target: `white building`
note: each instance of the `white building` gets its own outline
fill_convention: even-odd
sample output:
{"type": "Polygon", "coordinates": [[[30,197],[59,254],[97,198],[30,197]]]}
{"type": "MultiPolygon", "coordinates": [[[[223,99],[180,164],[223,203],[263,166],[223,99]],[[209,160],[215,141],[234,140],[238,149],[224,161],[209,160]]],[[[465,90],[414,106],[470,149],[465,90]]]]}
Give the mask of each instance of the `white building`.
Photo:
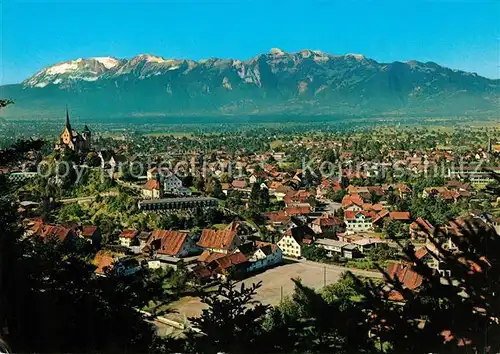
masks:
{"type": "Polygon", "coordinates": [[[372,221],[372,217],[374,213],[363,211],[345,211],[344,216],[344,221],[346,225],[346,231],[351,232],[363,232],[370,231],[373,227],[372,221]]]}
{"type": "Polygon", "coordinates": [[[289,235],[285,235],[278,241],[277,245],[282,251],[284,255],[293,257],[297,257],[297,258],[301,256],[301,246],[300,244],[293,236],[289,235]]]}
{"type": "Polygon", "coordinates": [[[250,265],[248,267],[248,271],[250,272],[271,267],[281,263],[283,260],[283,254],[281,249],[276,245],[271,243],[263,242],[257,242],[256,246],[258,247],[254,253],[249,258],[250,265]]]}

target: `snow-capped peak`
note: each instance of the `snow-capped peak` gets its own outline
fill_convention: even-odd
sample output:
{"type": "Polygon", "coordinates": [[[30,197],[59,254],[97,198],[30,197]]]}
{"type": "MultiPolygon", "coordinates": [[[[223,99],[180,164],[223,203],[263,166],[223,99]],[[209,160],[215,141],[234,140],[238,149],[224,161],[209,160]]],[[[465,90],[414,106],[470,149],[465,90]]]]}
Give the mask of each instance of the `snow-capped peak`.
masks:
{"type": "Polygon", "coordinates": [[[349,54],[344,55],[347,57],[352,57],[356,59],[357,60],[361,60],[365,59],[365,56],[360,54],[349,53],[349,54]]]}
{"type": "Polygon", "coordinates": [[[284,51],[279,48],[271,48],[270,53],[270,54],[278,56],[281,56],[287,54],[284,51]]]}
{"type": "Polygon", "coordinates": [[[136,57],[136,58],[140,59],[144,59],[148,62],[159,63],[164,63],[166,60],[163,58],[159,56],[155,56],[148,54],[141,54],[136,57]]]}
{"type": "Polygon", "coordinates": [[[106,69],[110,69],[115,67],[119,65],[120,64],[119,60],[116,59],[112,57],[94,57],[90,59],[93,59],[99,62],[104,65],[106,69]]]}
{"type": "Polygon", "coordinates": [[[70,61],[54,65],[45,70],[45,74],[49,75],[53,75],[64,74],[68,72],[74,71],[78,69],[78,65],[81,61],[80,59],[76,59],[78,60],[70,61]]]}

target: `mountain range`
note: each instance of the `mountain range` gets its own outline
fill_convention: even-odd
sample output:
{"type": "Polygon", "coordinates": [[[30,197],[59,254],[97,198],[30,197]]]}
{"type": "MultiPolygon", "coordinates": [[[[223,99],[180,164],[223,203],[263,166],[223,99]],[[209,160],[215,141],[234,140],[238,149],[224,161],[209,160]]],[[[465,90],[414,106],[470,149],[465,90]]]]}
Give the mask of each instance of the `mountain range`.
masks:
{"type": "Polygon", "coordinates": [[[432,116],[475,115],[500,116],[500,80],[493,80],[471,73],[447,68],[432,62],[417,61],[381,63],[359,54],[333,55],[314,50],[304,50],[291,54],[274,47],[269,53],[258,55],[246,61],[214,58],[205,60],[169,59],[147,54],[139,55],[131,59],[108,57],[81,58],[60,63],[45,68],[19,84],[0,86],[0,97],[12,99],[17,103],[2,111],[2,116],[9,118],[60,118],[65,105],[82,117],[109,119],[125,117],[276,115],[290,114],[308,116],[318,115],[387,116],[432,116]]]}

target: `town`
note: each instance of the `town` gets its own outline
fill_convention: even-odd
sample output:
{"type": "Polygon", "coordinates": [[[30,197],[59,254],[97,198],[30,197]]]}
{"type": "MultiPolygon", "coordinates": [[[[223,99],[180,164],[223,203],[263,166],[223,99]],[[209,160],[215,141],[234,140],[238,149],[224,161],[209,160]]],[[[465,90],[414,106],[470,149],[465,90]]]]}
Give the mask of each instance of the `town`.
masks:
{"type": "MultiPolygon", "coordinates": [[[[500,149],[495,137],[499,133],[496,128],[462,129],[435,129],[424,127],[399,131],[389,127],[356,131],[310,132],[227,132],[204,134],[97,137],[86,124],[81,133],[75,130],[68,109],[65,120],[61,119],[62,131],[55,141],[30,141],[16,160],[2,159],[1,176],[9,193],[16,196],[25,239],[45,243],[83,244],[86,259],[100,278],[114,276],[146,279],[153,274],[165,276],[170,302],[151,298],[141,310],[151,315],[159,335],[166,336],[191,328],[190,318],[199,317],[206,306],[198,295],[228,282],[247,284],[262,283],[253,296],[265,305],[278,306],[293,294],[298,278],[303,285],[318,289],[345,281],[345,271],[376,282],[386,278],[399,282],[402,287],[387,292],[386,301],[404,304],[406,290],[418,295],[423,285],[423,276],[416,269],[416,262],[403,257],[408,252],[442,279],[455,276],[453,266],[444,261],[444,256],[462,257],[461,239],[468,228],[490,228],[500,234],[500,211],[497,198],[500,149]]],[[[465,263],[473,269],[481,269],[480,263],[465,263]]]]}

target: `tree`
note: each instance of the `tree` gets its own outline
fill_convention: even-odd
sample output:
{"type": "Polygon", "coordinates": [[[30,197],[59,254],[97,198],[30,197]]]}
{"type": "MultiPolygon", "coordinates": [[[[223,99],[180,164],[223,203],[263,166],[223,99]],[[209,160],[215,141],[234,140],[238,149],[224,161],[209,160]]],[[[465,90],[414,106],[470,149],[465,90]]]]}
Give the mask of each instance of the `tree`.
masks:
{"type": "Polygon", "coordinates": [[[405,238],[409,237],[409,225],[406,224],[400,221],[391,219],[392,218],[387,218],[383,223],[383,232],[386,238],[396,238],[401,237],[405,238]]]}
{"type": "Polygon", "coordinates": [[[202,176],[200,176],[196,178],[194,182],[195,187],[199,192],[203,193],[205,189],[205,182],[202,176]]]}
{"type": "Polygon", "coordinates": [[[212,196],[216,198],[220,198],[224,197],[224,194],[222,190],[222,186],[219,180],[218,179],[214,179],[212,190],[212,196]]]}
{"type": "Polygon", "coordinates": [[[444,235],[440,229],[428,237],[436,249],[431,254],[439,260],[440,268],[450,271],[445,276],[430,267],[415,255],[415,250],[412,246],[405,249],[407,266],[421,278],[421,286],[414,290],[406,288],[396,279],[385,274],[386,282],[377,286],[372,285],[366,293],[372,301],[369,311],[374,314],[369,321],[374,329],[373,334],[389,345],[394,353],[472,353],[487,352],[494,353],[500,351],[500,343],[497,339],[500,334],[498,319],[500,315],[500,304],[498,300],[498,294],[500,290],[500,273],[498,249],[500,245],[500,238],[493,228],[481,221],[472,219],[464,224],[457,224],[460,235],[444,235]],[[449,236],[458,247],[458,251],[451,252],[443,247],[444,242],[449,236]],[[396,303],[385,301],[389,293],[398,291],[402,299],[396,303]]]}
{"type": "Polygon", "coordinates": [[[269,207],[270,201],[269,192],[268,188],[264,187],[263,186],[260,190],[258,197],[259,203],[260,208],[263,210],[267,209],[269,207]]]}
{"type": "Polygon", "coordinates": [[[326,195],[325,195],[327,199],[331,200],[335,202],[340,203],[343,199],[344,197],[347,193],[347,191],[342,189],[335,192],[334,193],[333,187],[329,186],[327,191],[326,195]]]}
{"type": "Polygon", "coordinates": [[[11,104],[15,104],[13,103],[15,102],[9,99],[0,99],[0,109],[5,107],[11,104]]]}
{"type": "Polygon", "coordinates": [[[216,292],[209,294],[203,294],[201,298],[203,303],[207,304],[208,308],[204,309],[200,317],[190,318],[194,330],[187,333],[187,342],[188,350],[197,353],[255,353],[259,351],[259,339],[262,332],[261,325],[268,307],[252,301],[257,291],[261,286],[261,282],[247,287],[242,282],[238,291],[234,282],[222,283],[216,292]]]}
{"type": "MultiPolygon", "coordinates": [[[[369,327],[366,323],[366,315],[363,310],[365,303],[360,295],[356,302],[351,298],[358,294],[352,289],[352,293],[344,291],[326,288],[324,292],[319,293],[303,285],[300,279],[292,279],[295,284],[295,290],[290,298],[285,298],[279,306],[273,308],[269,311],[263,326],[265,330],[264,337],[270,345],[269,352],[296,353],[365,353],[374,352],[373,340],[369,336],[369,327]]],[[[340,284],[344,287],[359,288],[358,281],[353,277],[353,284],[340,284]]]]}
{"type": "Polygon", "coordinates": [[[231,183],[232,181],[232,176],[231,178],[227,172],[224,172],[220,177],[220,182],[223,183],[231,183]]]}
{"type": "Polygon", "coordinates": [[[397,259],[398,255],[398,251],[397,249],[386,244],[377,244],[371,248],[367,253],[367,257],[372,261],[377,262],[381,262],[389,260],[393,260],[397,259]]]}
{"type": "Polygon", "coordinates": [[[311,172],[309,168],[306,168],[303,174],[302,181],[302,185],[306,188],[308,188],[312,186],[313,182],[313,177],[311,172]]]}
{"type": "Polygon", "coordinates": [[[323,261],[328,259],[327,255],[327,251],[325,249],[317,247],[313,245],[308,245],[310,246],[303,246],[301,252],[302,256],[308,260],[319,261],[323,261]]]}
{"type": "Polygon", "coordinates": [[[152,325],[146,321],[144,316],[134,309],[143,307],[148,301],[159,294],[159,284],[145,283],[148,278],[145,274],[128,277],[121,277],[110,274],[106,277],[97,276],[94,272],[95,266],[89,263],[87,251],[80,248],[87,243],[53,240],[46,243],[35,237],[22,238],[14,212],[17,208],[7,199],[3,198],[0,202],[0,297],[0,319],[3,329],[9,330],[2,335],[14,352],[101,352],[148,351],[155,340],[155,333],[152,325]],[[26,333],[32,333],[27,338],[26,333]]]}
{"type": "Polygon", "coordinates": [[[97,154],[98,153],[93,152],[89,152],[86,157],[86,164],[90,167],[97,167],[101,166],[101,160],[97,154]]]}
{"type": "Polygon", "coordinates": [[[193,186],[194,180],[194,179],[192,175],[188,173],[183,179],[183,184],[184,186],[189,187],[193,186]]]}

